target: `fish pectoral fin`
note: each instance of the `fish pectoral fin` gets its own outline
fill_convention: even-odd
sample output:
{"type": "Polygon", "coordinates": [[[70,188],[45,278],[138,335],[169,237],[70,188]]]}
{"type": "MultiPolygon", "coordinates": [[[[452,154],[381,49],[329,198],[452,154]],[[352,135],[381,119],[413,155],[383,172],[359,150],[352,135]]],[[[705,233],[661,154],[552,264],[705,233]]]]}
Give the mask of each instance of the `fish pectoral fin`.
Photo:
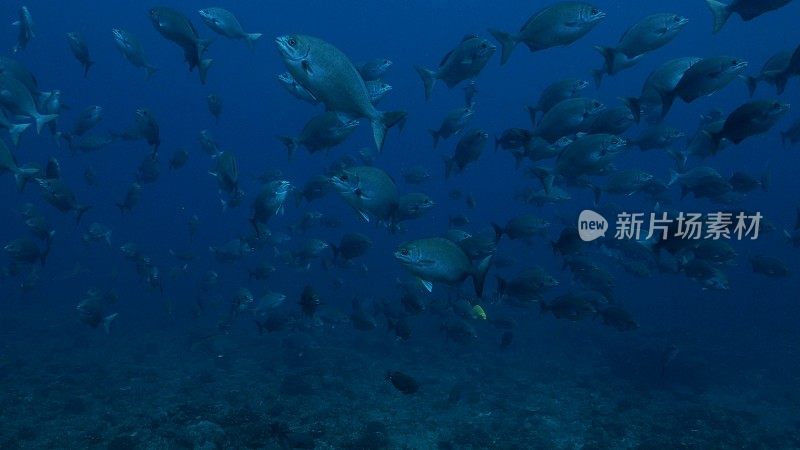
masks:
{"type": "Polygon", "coordinates": [[[465,58],[461,60],[460,63],[464,65],[469,65],[473,64],[474,60],[475,59],[469,58],[465,58]]]}
{"type": "Polygon", "coordinates": [[[12,22],[12,26],[19,26],[21,25],[20,21],[17,20],[17,21],[12,22]]]}
{"type": "Polygon", "coordinates": [[[301,66],[306,73],[313,76],[313,72],[312,67],[309,61],[307,60],[303,60],[301,64],[301,66]]]}
{"type": "Polygon", "coordinates": [[[370,219],[368,215],[365,211],[359,210],[357,210],[358,213],[363,220],[368,223],[370,222],[370,219]]]}
{"type": "Polygon", "coordinates": [[[427,280],[419,279],[420,282],[423,286],[428,292],[432,292],[433,286],[432,282],[427,280]]]}

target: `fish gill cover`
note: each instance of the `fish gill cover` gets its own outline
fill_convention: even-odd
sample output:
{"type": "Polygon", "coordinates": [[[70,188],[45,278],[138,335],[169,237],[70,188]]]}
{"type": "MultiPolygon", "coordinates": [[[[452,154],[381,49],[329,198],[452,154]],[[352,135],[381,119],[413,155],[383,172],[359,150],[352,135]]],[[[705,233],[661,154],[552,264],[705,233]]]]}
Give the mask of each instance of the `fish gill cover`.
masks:
{"type": "Polygon", "coordinates": [[[398,2],[321,1],[144,4],[129,0],[114,2],[2,2],[0,9],[0,146],[0,448],[410,448],[419,449],[584,448],[798,448],[800,271],[800,151],[798,2],[742,0],[543,2],[411,1],[398,2]]]}

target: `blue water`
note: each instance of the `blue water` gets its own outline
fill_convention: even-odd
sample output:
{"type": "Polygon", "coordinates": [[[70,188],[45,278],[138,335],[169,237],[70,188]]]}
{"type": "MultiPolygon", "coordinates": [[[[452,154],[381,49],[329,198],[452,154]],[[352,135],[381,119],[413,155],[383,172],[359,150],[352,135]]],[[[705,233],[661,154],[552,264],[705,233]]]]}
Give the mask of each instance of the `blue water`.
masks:
{"type": "MultiPolygon", "coordinates": [[[[673,186],[671,210],[707,212],[729,209],[761,212],[775,229],[755,241],[731,242],[739,256],[721,268],[731,281],[728,291],[707,290],[681,274],[656,273],[641,279],[600,258],[615,278],[615,299],[635,318],[639,328],[623,333],[590,318],[576,323],[540,313],[538,305],[515,307],[494,298],[496,275],[508,276],[537,265],[559,279],[560,286],[544,295],[548,301],[579,285],[550,246],[564,227],[575,225],[580,210],[594,208],[591,191],[570,186],[571,202],[539,208],[513,200],[515,191],[539,183],[515,168],[511,155],[488,147],[463,173],[444,180],[443,156],[452,155],[458,136],[433,149],[427,129],[437,127],[447,112],[463,105],[463,90],[438,84],[428,102],[413,65],[432,67],[467,34],[476,33],[493,41],[486,28],[515,31],[539,5],[516,2],[438,1],[350,2],[220,2],[236,14],[246,31],[264,33],[252,53],[244,43],[215,35],[195,12],[207,4],[189,1],[173,5],[188,16],[202,37],[215,39],[205,56],[214,59],[205,85],[186,67],[179,48],[156,33],[141,2],[28,2],[37,33],[26,49],[11,56],[17,29],[4,25],[0,38],[1,55],[16,58],[34,73],[42,90],[60,89],[67,108],[59,119],[59,129],[69,130],[77,114],[89,105],[102,105],[105,115],[95,132],[121,131],[133,125],[135,108],[150,108],[160,124],[160,180],[144,186],[140,202],[129,215],[117,208],[149,148],[143,141],[116,142],[95,153],[72,154],[48,132],[25,131],[18,149],[0,132],[20,164],[59,158],[63,179],[81,202],[92,206],[80,223],[46,204],[34,182],[19,194],[9,174],[1,177],[0,243],[30,235],[19,212],[31,202],[56,231],[47,265],[0,278],[0,448],[289,448],[297,443],[277,428],[283,427],[323,448],[800,448],[799,257],[781,232],[793,229],[800,196],[798,147],[782,148],[779,133],[800,117],[799,81],[793,77],[781,99],[795,107],[772,130],[689,166],[710,165],[726,177],[738,169],[757,176],[768,165],[772,173],[769,192],[755,191],[733,207],[680,196],[673,186]],[[375,146],[366,120],[344,145],[311,156],[301,148],[290,162],[276,135],[297,135],[307,120],[322,110],[289,96],[275,76],[286,71],[272,39],[291,32],[325,38],[356,62],[384,56],[394,61],[384,80],[394,87],[379,109],[409,111],[404,131],[391,130],[374,164],[393,176],[401,193],[424,191],[437,203],[434,210],[399,233],[365,222],[335,193],[308,205],[287,201],[285,215],[271,218],[268,228],[292,236],[287,243],[266,247],[231,265],[217,262],[207,248],[252,234],[250,205],[260,189],[259,175],[274,169],[298,188],[342,157],[375,146]],[[510,268],[491,268],[482,305],[489,319],[515,318],[514,340],[508,350],[497,347],[502,331],[479,319],[467,318],[479,337],[467,346],[447,340],[439,328],[443,318],[431,312],[410,318],[411,339],[398,340],[378,313],[376,330],[360,332],[350,324],[351,300],[399,302],[399,280],[413,281],[391,253],[403,241],[443,235],[451,215],[466,214],[475,233],[528,211],[552,222],[546,236],[528,245],[502,238],[496,254],[514,261],[510,268]],[[375,245],[351,267],[325,267],[316,259],[307,272],[286,265],[276,253],[301,247],[308,237],[335,243],[347,232],[366,233],[375,245]],[[225,326],[233,296],[243,286],[258,298],[268,290],[286,294],[281,310],[291,318],[283,330],[261,335],[246,313],[225,326]],[[245,199],[238,208],[222,210],[211,158],[200,150],[196,136],[205,128],[237,158],[245,199]],[[108,335],[81,322],[75,308],[91,287],[119,295],[104,313],[119,313],[108,335]],[[149,79],[122,58],[111,39],[114,26],[136,35],[157,72],[149,79]],[[118,247],[133,241],[162,272],[164,291],[149,289],[118,247]],[[776,280],[753,273],[748,257],[763,253],[784,261],[791,275],[776,280]],[[65,33],[81,31],[95,62],[87,78],[69,50],[65,33]],[[342,226],[291,233],[289,228],[311,210],[340,219],[342,226]],[[305,285],[313,285],[323,301],[316,323],[301,316],[297,302],[305,285]],[[405,396],[384,379],[388,370],[407,372],[421,384],[418,393],[405,396]],[[81,238],[93,221],[113,228],[111,243],[84,244],[81,238]],[[427,167],[433,179],[419,186],[404,184],[402,173],[413,165],[427,167]],[[247,270],[265,260],[277,268],[267,281],[248,281],[247,270]],[[166,162],[178,147],[192,153],[186,167],[170,173],[166,162]],[[214,93],[225,104],[218,125],[206,108],[206,95],[214,93]],[[197,284],[208,271],[219,272],[219,285],[202,294],[197,284]],[[448,195],[457,189],[476,198],[474,210],[448,195]],[[660,360],[669,345],[680,350],[661,375],[660,360]],[[194,253],[187,267],[170,255],[169,249],[194,253]],[[99,187],[88,186],[82,176],[88,167],[98,175],[99,187]],[[39,275],[34,287],[20,288],[33,270],[39,275]],[[201,222],[190,239],[188,221],[195,214],[201,222]]],[[[711,35],[711,15],[703,1],[683,0],[653,6],[639,1],[595,1],[609,15],[589,34],[572,45],[533,53],[520,44],[506,65],[499,65],[499,50],[477,79],[476,113],[468,127],[484,128],[492,137],[511,127],[531,128],[526,109],[549,83],[565,77],[585,78],[603,62],[591,45],[613,45],[626,28],[646,15],[669,10],[691,20],[674,41],[646,56],[638,65],[585,90],[585,95],[617,107],[618,97],[639,95],[645,77],[663,62],[676,57],[731,55],[751,62],[745,73],[754,75],[772,54],[797,47],[798,1],[746,23],[734,15],[719,34],[711,35]]],[[[715,95],[688,104],[678,101],[664,123],[693,134],[701,115],[716,107],[727,114],[749,99],[745,84],[737,80],[715,95]]],[[[634,148],[616,161],[619,169],[640,168],[666,180],[674,161],[660,149],[644,153],[634,148]]],[[[637,213],[654,208],[641,196],[605,198],[637,213]]],[[[436,284],[426,304],[458,297],[459,290],[436,284]]],[[[18,2],[0,3],[0,18],[17,18],[18,2]]],[[[777,99],[772,86],[760,84],[755,98],[777,99]]],[[[626,133],[636,137],[645,123],[626,133]]],[[[459,291],[471,295],[469,280],[459,291]]]]}

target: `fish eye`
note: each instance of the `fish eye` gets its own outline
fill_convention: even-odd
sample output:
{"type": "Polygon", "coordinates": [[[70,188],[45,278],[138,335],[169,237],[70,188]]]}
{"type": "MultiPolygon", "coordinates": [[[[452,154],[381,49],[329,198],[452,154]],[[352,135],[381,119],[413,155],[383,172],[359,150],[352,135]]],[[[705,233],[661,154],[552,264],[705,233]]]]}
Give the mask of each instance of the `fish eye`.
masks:
{"type": "Polygon", "coordinates": [[[399,252],[404,256],[408,256],[409,254],[409,250],[405,248],[404,248],[399,252]]]}
{"type": "Polygon", "coordinates": [[[347,174],[344,174],[340,176],[340,179],[343,181],[347,181],[349,177],[348,176],[347,174]]]}
{"type": "Polygon", "coordinates": [[[593,15],[597,15],[599,12],[600,11],[596,8],[592,8],[591,10],[591,14],[593,15]]]}
{"type": "Polygon", "coordinates": [[[290,38],[287,42],[290,47],[295,47],[297,42],[296,41],[294,38],[290,38]]]}
{"type": "Polygon", "coordinates": [[[480,47],[483,49],[487,48],[487,44],[484,42],[485,43],[481,43],[480,47]]]}

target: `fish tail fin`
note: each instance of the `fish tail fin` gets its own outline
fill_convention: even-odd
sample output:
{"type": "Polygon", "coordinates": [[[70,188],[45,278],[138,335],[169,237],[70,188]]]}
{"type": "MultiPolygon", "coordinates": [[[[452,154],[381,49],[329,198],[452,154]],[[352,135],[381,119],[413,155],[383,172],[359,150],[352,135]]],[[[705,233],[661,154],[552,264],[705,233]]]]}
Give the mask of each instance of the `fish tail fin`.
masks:
{"type": "Polygon", "coordinates": [[[199,63],[198,68],[200,76],[201,82],[202,84],[206,84],[208,70],[211,65],[213,61],[212,59],[202,59],[199,63]]]}
{"type": "Polygon", "coordinates": [[[105,317],[102,322],[103,329],[106,334],[110,334],[110,328],[112,323],[116,318],[119,314],[120,313],[115,313],[105,317]]]}
{"type": "Polygon", "coordinates": [[[126,210],[127,209],[128,209],[124,203],[116,203],[116,205],[120,210],[121,214],[124,215],[126,210]]]}
{"type": "Polygon", "coordinates": [[[433,141],[433,148],[437,148],[439,142],[440,136],[439,132],[436,130],[429,130],[430,135],[431,134],[433,141]]]}
{"type": "Polygon", "coordinates": [[[493,255],[489,255],[480,262],[473,277],[473,282],[476,294],[480,299],[482,296],[485,283],[486,276],[489,270],[493,257],[493,255]]]}
{"type": "Polygon", "coordinates": [[[706,2],[711,11],[713,15],[713,32],[715,34],[721,30],[727,21],[731,14],[731,11],[726,4],[723,3],[716,0],[706,0],[706,2]]]}
{"type": "Polygon", "coordinates": [[[250,50],[253,51],[254,49],[255,41],[259,39],[262,35],[262,33],[248,33],[245,38],[245,39],[250,50]]]}
{"type": "Polygon", "coordinates": [[[504,65],[509,59],[513,51],[516,46],[517,42],[512,34],[497,30],[493,29],[488,29],[489,33],[501,44],[501,65],[504,65]]]}
{"type": "Polygon", "coordinates": [[[670,186],[674,185],[680,178],[680,174],[676,171],[672,169],[669,169],[669,175],[670,177],[668,182],[667,185],[670,186]]]}
{"type": "Polygon", "coordinates": [[[748,89],[749,95],[752,98],[754,95],[757,88],[758,81],[758,77],[748,76],[743,76],[742,78],[746,85],[748,89]]]}
{"type": "Polygon", "coordinates": [[[158,69],[152,66],[146,66],[145,69],[146,79],[148,80],[150,79],[152,75],[156,73],[158,69]]]}
{"type": "Polygon", "coordinates": [[[415,68],[424,83],[425,95],[426,100],[430,99],[436,82],[436,72],[425,68],[421,66],[415,66],[415,68]]]}
{"type": "Polygon", "coordinates": [[[677,171],[681,172],[685,170],[687,159],[688,158],[687,153],[682,151],[676,150],[668,150],[668,152],[673,159],[675,160],[677,171]]]}
{"type": "Polygon", "coordinates": [[[91,209],[91,205],[78,205],[76,208],[76,223],[79,224],[83,216],[87,211],[91,209]]]}
{"type": "Polygon", "coordinates": [[[376,146],[379,151],[382,151],[385,139],[386,132],[391,128],[398,125],[402,131],[407,115],[407,111],[393,111],[391,112],[384,112],[377,116],[377,118],[372,120],[373,135],[376,146]]]}
{"type": "Polygon", "coordinates": [[[84,66],[84,78],[86,78],[88,77],[88,73],[90,69],[95,63],[95,61],[88,61],[84,66]]]}
{"type": "Polygon", "coordinates": [[[58,114],[53,114],[43,115],[37,113],[34,117],[37,133],[38,134],[40,133],[43,126],[48,123],[58,118],[58,114]]]}
{"type": "Polygon", "coordinates": [[[28,123],[23,124],[12,124],[8,131],[10,135],[12,142],[16,148],[18,147],[21,134],[31,125],[28,123]]]}
{"type": "Polygon", "coordinates": [[[778,74],[775,78],[775,83],[777,94],[780,95],[784,93],[790,74],[785,70],[778,74]]]}
{"type": "Polygon", "coordinates": [[[662,121],[667,115],[671,109],[675,99],[675,94],[672,92],[661,92],[661,99],[662,105],[660,117],[662,121]]]}
{"type": "Polygon", "coordinates": [[[592,47],[604,58],[604,68],[591,71],[596,84],[596,87],[600,88],[603,76],[607,73],[614,73],[614,63],[616,55],[616,49],[611,47],[599,46],[600,45],[592,47]]]}
{"type": "Polygon", "coordinates": [[[285,136],[279,136],[278,138],[284,146],[286,146],[288,154],[288,159],[291,161],[296,150],[298,146],[297,139],[285,136]]]}
{"type": "Polygon", "coordinates": [[[620,99],[627,108],[629,109],[633,116],[636,123],[640,123],[641,119],[641,99],[634,97],[622,97],[620,99]]]}

